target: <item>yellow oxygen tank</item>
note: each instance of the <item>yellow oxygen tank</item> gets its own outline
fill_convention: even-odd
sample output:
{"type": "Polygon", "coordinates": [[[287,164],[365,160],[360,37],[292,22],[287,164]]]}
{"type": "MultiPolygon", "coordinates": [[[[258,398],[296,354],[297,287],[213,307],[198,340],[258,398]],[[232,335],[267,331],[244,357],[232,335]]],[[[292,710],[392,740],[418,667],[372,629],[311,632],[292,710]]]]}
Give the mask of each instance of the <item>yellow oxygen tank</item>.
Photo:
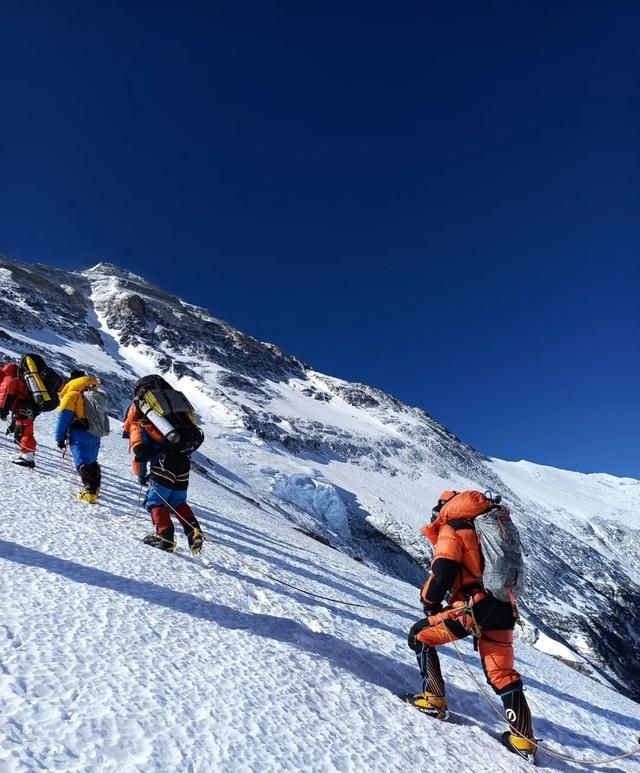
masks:
{"type": "Polygon", "coordinates": [[[25,363],[28,369],[24,376],[25,382],[36,405],[40,405],[52,399],[38,371],[36,366],[31,357],[27,356],[25,359],[25,363]]]}

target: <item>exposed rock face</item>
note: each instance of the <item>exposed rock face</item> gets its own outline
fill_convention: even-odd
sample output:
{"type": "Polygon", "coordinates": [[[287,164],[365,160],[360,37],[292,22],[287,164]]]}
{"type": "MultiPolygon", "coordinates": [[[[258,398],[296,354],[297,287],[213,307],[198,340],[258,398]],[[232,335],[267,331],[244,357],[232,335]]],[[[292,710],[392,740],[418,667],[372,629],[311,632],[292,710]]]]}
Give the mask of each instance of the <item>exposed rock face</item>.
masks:
{"type": "MultiPolygon", "coordinates": [[[[139,276],[105,263],[79,274],[0,258],[0,352],[13,357],[35,348],[65,374],[78,365],[96,374],[102,381],[115,415],[119,415],[141,370],[136,361],[175,378],[189,377],[203,395],[229,414],[246,433],[286,453],[324,464],[330,461],[355,465],[360,469],[417,480],[427,471],[444,479],[471,481],[502,492],[511,505],[529,551],[529,591],[523,606],[529,620],[574,647],[630,695],[640,699],[640,551],[637,531],[605,521],[590,523],[578,521],[569,529],[554,525],[554,512],[522,499],[504,485],[485,456],[464,443],[421,409],[411,407],[377,389],[317,374],[305,364],[272,345],[259,342],[206,312],[152,286],[139,276]],[[358,417],[358,421],[324,418],[338,404],[358,417]]],[[[406,523],[365,513],[345,492],[356,559],[366,560],[374,555],[393,573],[417,584],[430,557],[430,548],[406,523]]]]}
{"type": "Polygon", "coordinates": [[[233,373],[275,381],[284,381],[294,377],[305,378],[305,368],[295,357],[288,356],[275,346],[261,343],[212,316],[205,310],[186,303],[149,285],[139,277],[106,264],[99,264],[85,273],[94,289],[95,308],[111,330],[118,331],[120,343],[126,346],[147,346],[168,356],[167,365],[172,364],[175,356],[193,358],[195,364],[205,362],[216,364],[233,373]]]}
{"type": "Polygon", "coordinates": [[[87,316],[90,306],[88,297],[90,290],[88,281],[82,276],[37,264],[29,266],[0,257],[0,268],[2,292],[2,302],[0,306],[0,324],[15,331],[52,331],[62,336],[68,336],[74,340],[96,344],[100,342],[98,331],[88,323],[87,316]]]}

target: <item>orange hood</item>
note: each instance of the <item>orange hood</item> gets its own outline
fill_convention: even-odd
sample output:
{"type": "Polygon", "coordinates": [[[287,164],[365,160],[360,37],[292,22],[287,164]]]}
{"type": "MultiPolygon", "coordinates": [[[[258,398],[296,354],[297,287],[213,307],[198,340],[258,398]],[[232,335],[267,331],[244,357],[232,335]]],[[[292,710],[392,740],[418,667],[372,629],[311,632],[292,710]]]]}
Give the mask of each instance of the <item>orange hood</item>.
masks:
{"type": "Polygon", "coordinates": [[[459,493],[451,491],[444,491],[438,499],[446,501],[436,519],[420,531],[432,544],[436,544],[440,528],[449,521],[459,519],[472,519],[492,508],[491,501],[480,491],[471,490],[459,493]]]}

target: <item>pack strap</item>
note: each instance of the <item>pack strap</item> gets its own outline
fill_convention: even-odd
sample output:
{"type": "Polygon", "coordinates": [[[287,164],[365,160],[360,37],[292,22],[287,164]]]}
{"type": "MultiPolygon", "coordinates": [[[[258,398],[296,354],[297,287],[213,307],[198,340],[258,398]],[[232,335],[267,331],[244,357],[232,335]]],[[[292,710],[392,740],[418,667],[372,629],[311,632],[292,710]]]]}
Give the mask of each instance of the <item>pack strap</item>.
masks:
{"type": "Polygon", "coordinates": [[[520,619],[519,612],[517,606],[517,601],[515,595],[513,591],[513,586],[509,585],[507,589],[511,606],[512,611],[513,619],[517,621],[520,619]]]}

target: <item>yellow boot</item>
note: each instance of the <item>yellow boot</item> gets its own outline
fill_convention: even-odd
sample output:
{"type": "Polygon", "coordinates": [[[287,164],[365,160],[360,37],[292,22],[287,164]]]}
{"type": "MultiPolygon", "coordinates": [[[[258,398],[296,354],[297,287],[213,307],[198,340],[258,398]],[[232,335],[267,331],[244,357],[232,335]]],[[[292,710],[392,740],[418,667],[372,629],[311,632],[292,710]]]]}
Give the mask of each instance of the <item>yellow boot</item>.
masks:
{"type": "Polygon", "coordinates": [[[509,731],[503,732],[502,742],[509,750],[529,761],[533,761],[537,750],[537,743],[533,740],[514,734],[509,731]]]}
{"type": "Polygon", "coordinates": [[[403,698],[404,701],[414,706],[424,713],[438,720],[446,720],[449,715],[447,708],[447,701],[445,696],[437,696],[429,692],[423,692],[416,694],[406,694],[403,698]]]}
{"type": "Polygon", "coordinates": [[[99,494],[95,493],[91,493],[87,491],[82,491],[77,493],[77,497],[78,501],[84,502],[86,503],[93,504],[97,503],[99,494]]]}

